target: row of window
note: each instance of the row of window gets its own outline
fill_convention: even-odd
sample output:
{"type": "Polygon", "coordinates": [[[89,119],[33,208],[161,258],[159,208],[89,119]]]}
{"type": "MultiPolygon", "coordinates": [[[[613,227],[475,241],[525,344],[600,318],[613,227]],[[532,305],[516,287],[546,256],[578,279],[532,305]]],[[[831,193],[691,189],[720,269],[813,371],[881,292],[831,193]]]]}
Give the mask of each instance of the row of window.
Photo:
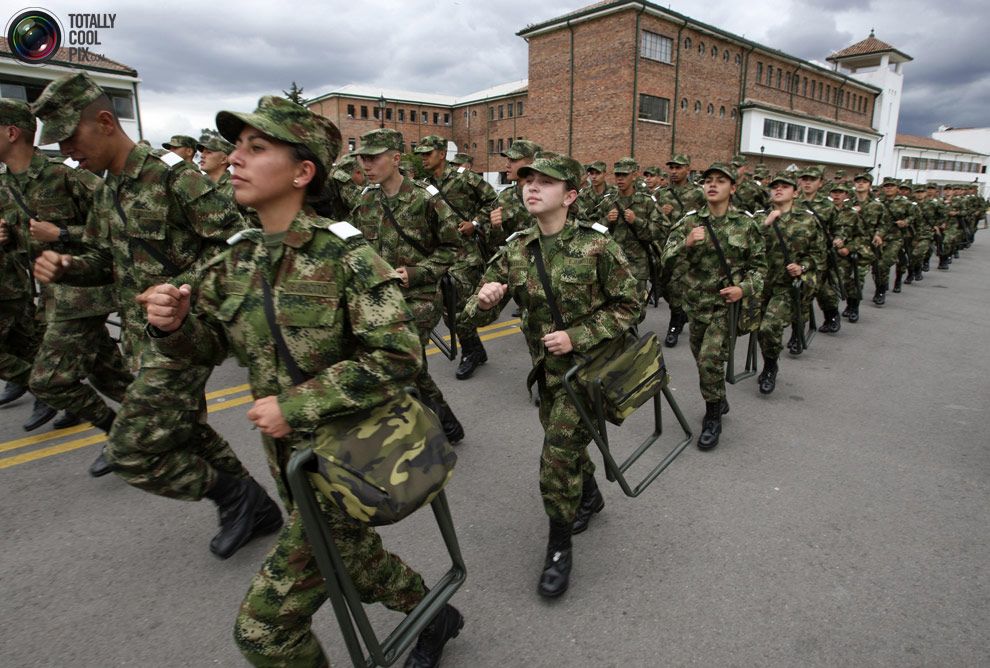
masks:
{"type": "MultiPolygon", "coordinates": [[[[643,120],[656,121],[666,123],[670,122],[670,99],[645,94],[639,94],[639,108],[638,119],[643,120]]],[[[716,113],[716,107],[710,102],[707,106],[707,114],[713,117],[716,113]]],[[[702,113],[702,104],[701,100],[696,100],[693,107],[695,113],[702,113]]],[[[681,110],[688,111],[689,101],[685,96],[680,102],[681,110]]],[[[719,107],[717,111],[719,118],[725,118],[727,111],[725,105],[719,107]]],[[[729,118],[736,119],[736,109],[732,107],[729,111],[729,118]]]]}
{"type": "MultiPolygon", "coordinates": [[[[429,120],[430,112],[426,111],[417,112],[417,110],[411,109],[408,110],[409,122],[416,123],[428,124],[429,120]]],[[[442,124],[449,126],[451,123],[451,114],[448,112],[432,112],[434,126],[442,124]]],[[[369,119],[369,107],[366,105],[360,105],[360,119],[369,119]]],[[[347,116],[352,119],[356,117],[356,107],[352,104],[347,104],[347,116]]],[[[371,108],[371,114],[374,119],[380,120],[381,116],[381,108],[375,106],[371,108]]],[[[397,109],[398,122],[406,122],[406,109],[397,109]]],[[[385,120],[390,121],[393,119],[393,109],[389,107],[384,108],[385,116],[385,120]]]]}
{"type": "Polygon", "coordinates": [[[982,167],[981,163],[954,161],[953,160],[933,159],[903,156],[901,163],[902,169],[923,170],[936,170],[975,173],[981,173],[982,167]]]}
{"type": "MultiPolygon", "coordinates": [[[[515,116],[522,116],[524,108],[523,101],[519,100],[514,103],[509,101],[507,104],[493,105],[488,107],[489,121],[496,120],[497,113],[497,119],[512,118],[515,116]]],[[[467,112],[465,109],[465,117],[467,117],[467,112]]],[[[476,115],[475,111],[472,115],[476,115]]]]}
{"type": "MultiPolygon", "coordinates": [[[[488,155],[500,154],[509,148],[515,140],[510,137],[504,140],[501,138],[488,140],[488,155]]],[[[516,140],[522,140],[523,136],[518,136],[516,140]]]]}
{"type": "MultiPolygon", "coordinates": [[[[660,62],[671,64],[673,55],[673,39],[663,35],[643,30],[640,39],[640,53],[641,57],[660,62]]],[[[720,49],[715,45],[711,46],[710,53],[702,40],[698,42],[697,49],[699,55],[705,55],[709,53],[713,59],[717,59],[721,55],[723,61],[728,62],[733,57],[728,49],[720,49]]],[[[692,41],[690,37],[685,37],[683,44],[685,51],[689,51],[692,47],[692,41]]],[[[735,64],[739,65],[742,61],[741,54],[736,53],[734,59],[735,64]]]]}
{"type": "Polygon", "coordinates": [[[838,86],[834,87],[819,80],[811,79],[769,64],[764,69],[764,63],[757,61],[756,78],[758,83],[771,87],[791,92],[797,95],[826,102],[859,113],[866,113],[872,101],[870,97],[856,93],[847,92],[838,86]]]}
{"type": "Polygon", "coordinates": [[[764,121],[763,136],[771,138],[804,143],[863,153],[870,153],[872,140],[807,126],[766,118],[764,121]]]}
{"type": "MultiPolygon", "coordinates": [[[[0,98],[14,99],[29,103],[34,102],[43,90],[47,82],[41,85],[31,85],[13,82],[0,82],[0,98]]],[[[125,119],[132,119],[136,117],[131,93],[127,91],[105,89],[113,104],[118,118],[125,119]]]]}

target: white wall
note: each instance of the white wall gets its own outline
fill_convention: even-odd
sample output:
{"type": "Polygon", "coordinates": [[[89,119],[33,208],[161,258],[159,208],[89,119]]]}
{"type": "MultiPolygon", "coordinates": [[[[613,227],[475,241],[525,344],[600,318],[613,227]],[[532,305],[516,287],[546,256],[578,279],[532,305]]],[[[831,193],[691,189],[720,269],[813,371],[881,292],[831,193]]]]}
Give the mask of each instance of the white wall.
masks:
{"type": "MultiPolygon", "coordinates": [[[[838,126],[767,110],[750,108],[743,110],[740,150],[744,153],[759,155],[761,147],[765,148],[764,156],[816,163],[850,165],[862,167],[873,167],[878,137],[864,133],[852,131],[838,126]],[[870,140],[870,151],[866,153],[833,148],[801,142],[764,136],[764,123],[765,119],[770,119],[850,136],[870,140]]],[[[804,137],[807,141],[807,130],[804,137]]]]}

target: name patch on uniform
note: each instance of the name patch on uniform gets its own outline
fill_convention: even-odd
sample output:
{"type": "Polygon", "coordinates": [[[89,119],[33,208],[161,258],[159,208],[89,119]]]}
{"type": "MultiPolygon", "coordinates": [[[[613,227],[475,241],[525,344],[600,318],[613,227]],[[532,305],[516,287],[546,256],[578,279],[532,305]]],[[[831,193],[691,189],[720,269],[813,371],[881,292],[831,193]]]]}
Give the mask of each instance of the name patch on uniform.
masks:
{"type": "Polygon", "coordinates": [[[432,196],[436,196],[439,194],[439,190],[436,187],[431,184],[432,185],[427,185],[426,188],[427,192],[432,196]]]}
{"type": "Polygon", "coordinates": [[[601,224],[596,222],[591,225],[592,229],[598,232],[606,235],[609,231],[607,227],[601,224]]]}
{"type": "Polygon", "coordinates": [[[228,238],[226,241],[227,244],[231,246],[235,245],[245,238],[246,230],[241,230],[228,238]]]}
{"type": "Polygon", "coordinates": [[[462,173],[465,171],[465,167],[462,166],[457,169],[457,173],[462,173]]]}
{"type": "Polygon", "coordinates": [[[80,163],[70,157],[63,160],[63,164],[72,169],[76,169],[80,163]]]}
{"type": "Polygon", "coordinates": [[[506,243],[507,243],[518,237],[522,232],[521,230],[513,233],[506,238],[506,243]]]}
{"type": "Polygon", "coordinates": [[[330,225],[329,230],[343,240],[362,235],[361,231],[347,221],[342,221],[330,225]]]}
{"type": "Polygon", "coordinates": [[[289,280],[284,283],[283,292],[287,294],[306,295],[306,296],[337,297],[337,287],[334,283],[322,281],[289,280]]]}
{"type": "Polygon", "coordinates": [[[169,167],[173,167],[179,163],[183,162],[183,158],[170,151],[159,156],[162,161],[166,163],[169,167]]]}

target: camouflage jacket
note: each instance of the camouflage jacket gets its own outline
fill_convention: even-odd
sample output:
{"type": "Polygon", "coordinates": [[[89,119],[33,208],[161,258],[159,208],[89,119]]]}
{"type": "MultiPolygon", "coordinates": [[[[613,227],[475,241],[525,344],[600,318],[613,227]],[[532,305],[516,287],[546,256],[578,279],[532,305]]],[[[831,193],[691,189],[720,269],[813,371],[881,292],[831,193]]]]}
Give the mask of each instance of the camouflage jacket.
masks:
{"type": "Polygon", "coordinates": [[[351,213],[351,222],[359,228],[374,250],[393,267],[407,267],[410,287],[402,292],[407,298],[421,296],[433,299],[438,296],[438,280],[454,264],[461,246],[457,217],[439,195],[429,192],[437,188],[404,177],[398,193],[388,198],[377,184],[366,187],[358,205],[351,213]],[[386,202],[395,222],[386,214],[382,202],[386,202]],[[396,228],[397,223],[405,235],[415,243],[410,243],[396,228]]]}
{"type": "Polygon", "coordinates": [[[910,209],[911,221],[911,227],[913,231],[915,239],[921,241],[930,241],[933,237],[933,229],[926,221],[923,209],[920,203],[912,198],[909,201],[911,205],[910,209]]]}
{"type": "Polygon", "coordinates": [[[9,241],[0,248],[0,301],[32,299],[34,288],[31,277],[29,250],[15,220],[6,219],[7,211],[16,205],[4,183],[11,176],[4,170],[0,168],[0,217],[7,220],[9,241]]]}
{"type": "MultiPolygon", "coordinates": [[[[621,249],[602,226],[569,218],[564,227],[553,239],[549,252],[543,253],[546,269],[566,330],[577,353],[586,353],[605,341],[615,338],[637,322],[640,314],[637,281],[621,249]]],[[[487,311],[479,310],[476,293],[468,301],[463,314],[479,327],[494,321],[510,298],[515,299],[522,309],[522,327],[535,369],[545,363],[548,373],[563,374],[574,364],[573,355],[547,356],[542,337],[556,329],[533,257],[534,246],[542,242],[539,226],[534,226],[511,235],[504,247],[489,263],[481,283],[498,282],[509,285],[502,304],[487,311]]]]}
{"type": "MultiPolygon", "coordinates": [[[[0,181],[8,192],[1,198],[6,204],[0,214],[7,222],[10,230],[17,236],[16,247],[29,249],[27,256],[34,257],[45,249],[66,253],[83,250],[82,239],[86,221],[92,207],[95,194],[102,187],[103,181],[91,172],[73,169],[59,160],[52,160],[36,149],[26,172],[19,175],[5,174],[0,181]],[[67,231],[69,239],[67,245],[60,242],[43,243],[31,240],[28,215],[17,201],[18,197],[36,220],[49,222],[67,231]]],[[[108,280],[105,285],[84,288],[65,285],[55,285],[45,291],[44,300],[47,320],[52,321],[64,321],[106,314],[118,310],[112,287],[108,280]]]]}
{"type": "Polygon", "coordinates": [[[837,208],[834,225],[834,234],[833,239],[841,239],[844,247],[862,257],[872,256],[872,230],[868,228],[860,212],[851,206],[852,202],[848,200],[842,209],[837,208]]]}
{"type": "Polygon", "coordinates": [[[229,171],[225,170],[221,175],[215,185],[216,189],[222,194],[228,197],[232,200],[234,200],[234,190],[232,185],[231,174],[229,171]]]}
{"type": "Polygon", "coordinates": [[[847,204],[848,207],[860,214],[863,221],[863,228],[865,232],[870,238],[871,244],[873,236],[880,235],[882,239],[887,235],[889,222],[886,211],[880,201],[870,196],[863,204],[856,199],[851,199],[847,204]]]}
{"type": "Polygon", "coordinates": [[[500,229],[490,225],[490,218],[488,222],[490,227],[489,238],[493,249],[504,244],[508,236],[517,231],[527,229],[536,224],[536,220],[525,207],[522,197],[522,185],[517,182],[499,192],[494,208],[502,207],[502,224],[500,229]]]}
{"type": "Polygon", "coordinates": [[[754,217],[763,234],[766,252],[766,272],[764,282],[764,295],[768,296],[772,289],[791,287],[793,279],[786,270],[788,261],[805,267],[800,280],[807,284],[814,284],[814,276],[825,268],[825,239],[822,230],[810,213],[799,208],[792,208],[789,212],[782,214],[775,222],[786,244],[787,252],[786,258],[774,225],[766,225],[766,219],[771,211],[759,211],[754,217]]]}
{"type": "Polygon", "coordinates": [[[603,205],[604,214],[597,222],[607,227],[615,240],[619,244],[633,268],[633,272],[639,280],[648,280],[650,276],[646,250],[661,234],[661,214],[652,195],[635,190],[631,196],[622,196],[618,192],[603,205]],[[636,216],[631,223],[625,221],[624,214],[625,210],[631,210],[636,216]],[[614,209],[619,215],[615,222],[608,221],[607,214],[614,209]]]}
{"type": "Polygon", "coordinates": [[[733,197],[733,204],[740,209],[754,214],[758,211],[762,210],[768,206],[769,200],[766,191],[757,183],[748,177],[741,180],[737,185],[736,191],[733,197]]]}
{"type": "Polygon", "coordinates": [[[105,186],[98,191],[84,231],[85,252],[75,255],[63,281],[75,285],[100,284],[112,277],[121,309],[124,351],[134,364],[145,346],[144,325],[146,319],[142,307],[135,302],[135,297],[152,285],[168,282],[175,284],[196,282],[201,264],[223,249],[226,238],[248,226],[231,200],[218,192],[211,181],[185,161],[153,155],[146,147],[134,146],[120,174],[109,176],[105,186]],[[174,162],[171,167],[164,159],[174,162]]]}
{"type": "Polygon", "coordinates": [[[927,224],[934,229],[944,224],[947,217],[947,210],[944,204],[940,198],[928,198],[921,205],[922,214],[927,224]]]}
{"type": "Polygon", "coordinates": [[[693,321],[709,322],[714,314],[727,311],[727,304],[718,291],[728,285],[717,251],[707,233],[705,239],[689,248],[685,244],[685,238],[690,231],[707,221],[715,232],[732,273],[732,284],[742,288],[744,297],[761,300],[767,268],[764,238],[759,227],[752,217],[731,207],[725,216],[718,218],[712,216],[706,205],[699,211],[690,212],[674,225],[663,251],[662,260],[664,271],[676,278],[684,307],[693,321]]]}
{"type": "Polygon", "coordinates": [[[607,215],[610,203],[617,195],[617,188],[613,185],[606,184],[601,196],[597,193],[591,185],[587,185],[579,191],[577,202],[577,217],[590,223],[599,222],[607,215]]]}
{"type": "Polygon", "coordinates": [[[699,211],[706,206],[707,201],[701,188],[687,181],[679,187],[673,184],[659,190],[656,195],[657,204],[661,207],[669,203],[673,208],[668,217],[672,225],[678,221],[690,211],[699,211]]]}
{"type": "Polygon", "coordinates": [[[914,221],[914,217],[912,209],[916,206],[908,199],[900,195],[896,195],[890,198],[885,198],[882,194],[878,200],[884,208],[888,218],[887,235],[882,235],[886,241],[889,235],[893,235],[892,239],[901,239],[914,236],[914,230],[912,226],[914,221]],[[903,228],[896,225],[897,220],[904,220],[909,222],[908,226],[903,228]]]}
{"type": "Polygon", "coordinates": [[[352,225],[300,213],[292,222],[283,241],[281,257],[274,268],[261,229],[250,229],[235,236],[232,247],[208,262],[194,295],[192,312],[177,332],[153,340],[156,350],[168,357],[206,365],[222,361],[231,347],[242,365],[247,366],[253,397],[276,396],[285,419],[295,430],[310,431],[328,419],[382,404],[413,379],[420,367],[422,352],[409,310],[398,288],[398,274],[376,254],[352,225]],[[270,281],[276,321],[297,365],[310,379],[296,386],[279,357],[264,312],[262,278],[270,281]]]}
{"type": "Polygon", "coordinates": [[[823,239],[833,237],[834,235],[834,229],[835,208],[830,198],[823,194],[819,191],[812,200],[807,200],[799,196],[794,203],[795,208],[801,210],[806,209],[812,213],[813,217],[823,230],[823,239]]]}
{"type": "Polygon", "coordinates": [[[495,252],[488,240],[489,226],[483,226],[480,213],[489,212],[495,207],[498,196],[493,187],[478,174],[463,167],[446,164],[440,180],[430,175],[429,181],[439,190],[441,197],[454,213],[457,218],[458,224],[462,221],[476,222],[475,231],[469,238],[459,234],[463,249],[458,263],[478,267],[484,263],[479,243],[485,244],[485,255],[495,252]]]}

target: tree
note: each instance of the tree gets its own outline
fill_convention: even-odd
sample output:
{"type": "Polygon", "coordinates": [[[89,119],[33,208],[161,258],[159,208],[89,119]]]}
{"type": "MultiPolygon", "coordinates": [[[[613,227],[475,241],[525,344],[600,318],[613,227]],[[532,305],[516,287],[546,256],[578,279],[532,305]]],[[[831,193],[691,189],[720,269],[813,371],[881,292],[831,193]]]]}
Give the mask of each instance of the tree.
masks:
{"type": "Polygon", "coordinates": [[[297,86],[296,81],[292,81],[289,91],[282,90],[286,98],[297,104],[304,105],[306,100],[302,96],[304,88],[297,86]]]}
{"type": "Polygon", "coordinates": [[[200,140],[201,142],[205,141],[211,137],[221,137],[220,133],[216,130],[211,128],[202,128],[200,134],[200,140]]]}

